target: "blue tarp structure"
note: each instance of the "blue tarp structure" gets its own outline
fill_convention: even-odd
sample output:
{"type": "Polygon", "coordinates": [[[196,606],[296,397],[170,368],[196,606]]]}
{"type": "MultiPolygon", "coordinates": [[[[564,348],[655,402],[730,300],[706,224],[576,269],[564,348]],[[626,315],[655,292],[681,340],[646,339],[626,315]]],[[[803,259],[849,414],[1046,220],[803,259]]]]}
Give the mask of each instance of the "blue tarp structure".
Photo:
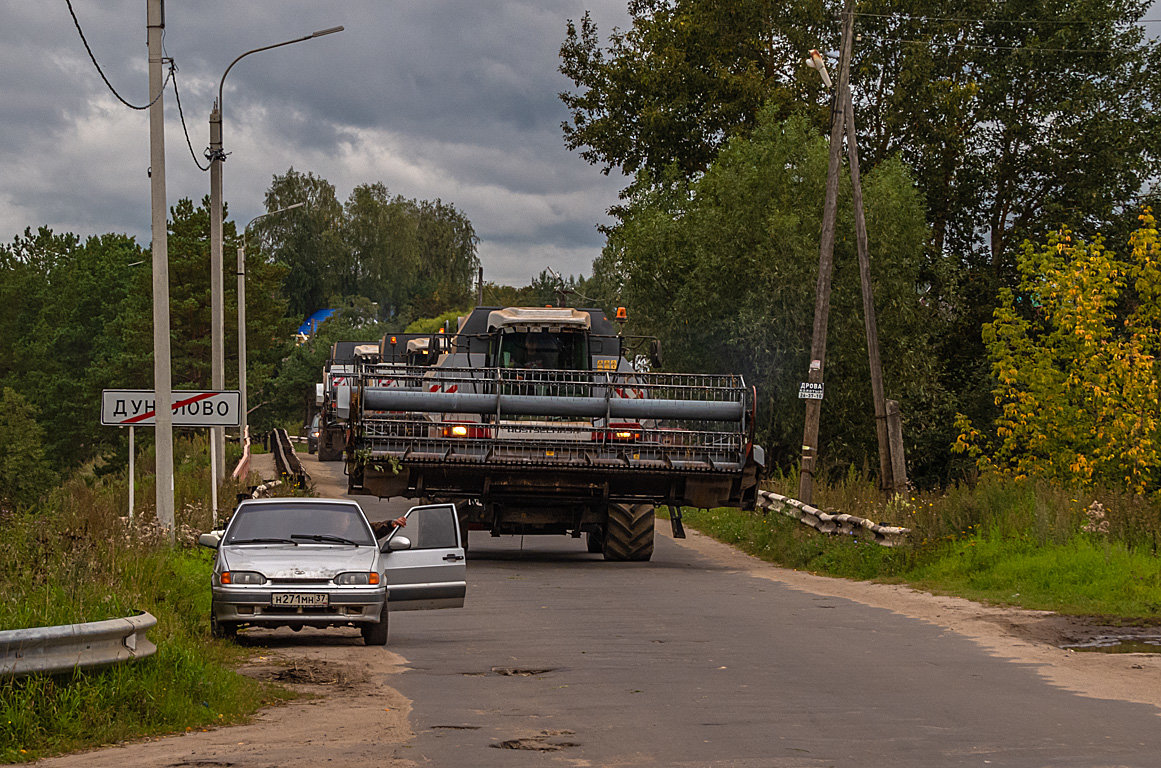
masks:
{"type": "Polygon", "coordinates": [[[308,317],[304,323],[297,329],[297,334],[301,336],[309,336],[313,334],[321,323],[336,313],[337,309],[322,309],[316,311],[308,317]]]}

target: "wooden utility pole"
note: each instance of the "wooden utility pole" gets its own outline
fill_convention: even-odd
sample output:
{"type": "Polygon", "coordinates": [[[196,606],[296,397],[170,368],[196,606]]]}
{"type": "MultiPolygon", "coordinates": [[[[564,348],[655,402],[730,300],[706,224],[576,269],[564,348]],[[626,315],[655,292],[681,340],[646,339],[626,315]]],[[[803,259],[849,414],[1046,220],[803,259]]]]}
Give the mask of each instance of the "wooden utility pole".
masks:
{"type": "MultiPolygon", "coordinates": [[[[857,139],[849,80],[849,72],[853,43],[854,0],[847,0],[844,9],[839,75],[832,116],[828,172],[820,248],[820,260],[810,365],[807,381],[822,385],[823,378],[837,208],[837,191],[842,140],[845,131],[852,184],[852,200],[855,216],[856,241],[879,459],[880,489],[895,490],[906,485],[901,433],[893,435],[889,427],[887,402],[885,398],[870,270],[868,241],[860,174],[857,139]]],[[[818,449],[818,435],[821,413],[821,400],[807,399],[799,491],[799,500],[811,504],[818,449]]]]}
{"type": "MultiPolygon", "coordinates": [[[[838,84],[833,102],[828,169],[820,246],[820,255],[808,382],[821,385],[823,378],[831,285],[841,150],[844,127],[844,98],[848,85],[852,41],[854,0],[845,0],[838,84]]],[[[807,399],[798,498],[805,503],[811,503],[818,445],[818,436],[821,413],[821,399],[807,399]]]]}
{"type": "Polygon", "coordinates": [[[887,413],[878,340],[876,316],[872,289],[865,215],[861,185],[853,103],[848,82],[844,95],[848,155],[852,185],[852,200],[855,217],[856,239],[866,337],[868,353],[880,470],[880,490],[896,490],[900,482],[894,476],[891,446],[888,437],[887,413]]]}

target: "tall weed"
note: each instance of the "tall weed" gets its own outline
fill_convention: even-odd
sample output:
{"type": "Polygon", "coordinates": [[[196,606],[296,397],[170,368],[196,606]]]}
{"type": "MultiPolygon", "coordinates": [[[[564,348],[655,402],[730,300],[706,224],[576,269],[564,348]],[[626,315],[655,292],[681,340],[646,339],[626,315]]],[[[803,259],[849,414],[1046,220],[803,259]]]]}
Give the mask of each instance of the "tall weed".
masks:
{"type": "MultiPolygon", "coordinates": [[[[1161,525],[1161,506],[1129,492],[1103,489],[1080,492],[1044,483],[991,476],[976,484],[955,486],[939,493],[882,494],[864,475],[854,471],[837,481],[815,487],[815,506],[832,513],[844,512],[912,530],[903,547],[885,548],[852,537],[821,534],[773,511],[767,515],[724,509],[685,512],[687,524],[777,564],[843,577],[907,582],[935,591],[1074,614],[1090,614],[1150,621],[1161,619],[1161,563],[1156,554],[1161,525]]],[[[772,490],[792,497],[797,494],[797,475],[784,473],[771,480],[772,490]]]]}

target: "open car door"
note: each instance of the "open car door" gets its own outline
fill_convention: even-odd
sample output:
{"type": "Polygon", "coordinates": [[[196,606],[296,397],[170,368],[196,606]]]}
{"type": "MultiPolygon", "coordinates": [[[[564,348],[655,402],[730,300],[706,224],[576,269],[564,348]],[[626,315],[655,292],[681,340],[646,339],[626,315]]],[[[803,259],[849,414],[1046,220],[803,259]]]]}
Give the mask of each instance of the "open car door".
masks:
{"type": "Polygon", "coordinates": [[[454,503],[414,506],[406,513],[407,525],[392,532],[383,545],[383,579],[387,587],[388,610],[393,611],[463,607],[466,590],[466,562],[461,540],[459,523],[454,503]]]}

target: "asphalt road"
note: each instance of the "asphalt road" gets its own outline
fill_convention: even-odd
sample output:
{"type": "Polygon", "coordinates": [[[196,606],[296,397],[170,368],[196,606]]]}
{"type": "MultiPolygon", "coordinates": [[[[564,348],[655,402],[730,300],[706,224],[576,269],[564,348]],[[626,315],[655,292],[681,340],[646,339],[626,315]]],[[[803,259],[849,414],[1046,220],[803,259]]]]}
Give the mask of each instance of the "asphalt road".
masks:
{"type": "MultiPolygon", "coordinates": [[[[407,660],[407,668],[387,683],[412,701],[413,740],[392,748],[391,756],[434,766],[778,766],[1029,766],[1161,766],[1161,722],[1152,706],[1088,698],[1050,686],[1030,667],[991,656],[973,641],[925,622],[844,599],[811,594],[750,574],[747,559],[672,540],[665,530],[658,538],[652,563],[607,563],[585,552],[583,541],[561,537],[491,538],[485,533],[472,533],[467,604],[464,609],[393,614],[389,649],[407,660]]],[[[323,493],[340,491],[341,464],[308,464],[323,493]]],[[[383,520],[408,504],[361,498],[373,517],[383,520]]]]}

